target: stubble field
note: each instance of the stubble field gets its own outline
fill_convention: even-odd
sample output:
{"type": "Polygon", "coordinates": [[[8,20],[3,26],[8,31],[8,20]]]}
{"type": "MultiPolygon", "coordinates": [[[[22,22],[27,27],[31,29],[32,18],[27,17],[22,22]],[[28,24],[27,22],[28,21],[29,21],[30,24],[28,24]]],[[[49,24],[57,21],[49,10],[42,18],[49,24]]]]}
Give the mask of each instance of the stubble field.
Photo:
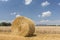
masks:
{"type": "Polygon", "coordinates": [[[17,35],[12,35],[11,32],[11,27],[4,27],[6,26],[2,27],[1,25],[0,30],[0,40],[60,40],[60,26],[36,26],[35,28],[35,32],[33,36],[29,37],[24,37],[17,35]]]}

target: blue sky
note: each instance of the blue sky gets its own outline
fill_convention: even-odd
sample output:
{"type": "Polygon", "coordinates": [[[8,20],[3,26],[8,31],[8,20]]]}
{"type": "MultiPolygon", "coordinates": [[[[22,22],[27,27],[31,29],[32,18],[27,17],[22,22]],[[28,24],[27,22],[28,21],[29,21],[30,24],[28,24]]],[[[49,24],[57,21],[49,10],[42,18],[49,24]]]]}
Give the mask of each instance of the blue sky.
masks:
{"type": "Polygon", "coordinates": [[[20,16],[25,16],[32,19],[36,24],[60,24],[60,0],[0,0],[0,22],[5,21],[12,21],[15,17],[20,16]]]}

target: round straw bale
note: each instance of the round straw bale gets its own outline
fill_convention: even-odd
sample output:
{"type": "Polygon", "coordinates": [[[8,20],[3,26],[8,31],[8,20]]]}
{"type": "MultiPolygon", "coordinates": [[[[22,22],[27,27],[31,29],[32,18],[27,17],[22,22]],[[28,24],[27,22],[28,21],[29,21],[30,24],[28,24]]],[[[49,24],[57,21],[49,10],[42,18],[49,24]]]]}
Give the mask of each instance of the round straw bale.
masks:
{"type": "Polygon", "coordinates": [[[28,18],[21,16],[19,17],[18,17],[13,21],[12,25],[11,30],[13,33],[14,34],[24,36],[29,36],[33,35],[33,34],[35,31],[35,26],[32,20],[28,18]]]}

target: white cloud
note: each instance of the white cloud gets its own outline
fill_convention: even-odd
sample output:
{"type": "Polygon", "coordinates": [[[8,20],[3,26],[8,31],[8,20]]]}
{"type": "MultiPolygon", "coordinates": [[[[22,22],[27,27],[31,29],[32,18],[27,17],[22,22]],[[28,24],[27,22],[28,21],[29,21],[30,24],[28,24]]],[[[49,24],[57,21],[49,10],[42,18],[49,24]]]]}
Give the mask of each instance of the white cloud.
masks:
{"type": "Polygon", "coordinates": [[[25,0],[25,5],[29,5],[32,1],[33,0],[25,0]]]}
{"type": "Polygon", "coordinates": [[[57,4],[60,5],[60,3],[57,4]]]}
{"type": "Polygon", "coordinates": [[[51,16],[52,12],[51,14],[51,11],[47,11],[42,13],[42,17],[47,17],[51,16]]]}
{"type": "Polygon", "coordinates": [[[40,18],[40,15],[37,16],[40,18]]]}
{"type": "Polygon", "coordinates": [[[41,20],[40,22],[42,23],[50,21],[48,20],[41,20]]]}
{"type": "Polygon", "coordinates": [[[9,1],[7,0],[0,0],[0,1],[5,2],[9,1]]]}
{"type": "Polygon", "coordinates": [[[13,22],[10,20],[1,20],[0,23],[2,22],[11,23],[13,22]]]}
{"type": "Polygon", "coordinates": [[[11,15],[17,17],[21,16],[18,14],[20,13],[14,12],[9,15],[11,15]]]}
{"type": "Polygon", "coordinates": [[[51,4],[47,1],[43,2],[41,4],[42,7],[50,5],[51,4]]]}
{"type": "Polygon", "coordinates": [[[17,13],[16,17],[20,17],[19,13],[18,15],[17,13]]]}
{"type": "Polygon", "coordinates": [[[10,14],[12,15],[16,15],[18,13],[14,12],[12,13],[10,14]]]}
{"type": "Polygon", "coordinates": [[[40,22],[38,23],[43,24],[54,25],[60,25],[60,20],[40,20],[40,22]]]}

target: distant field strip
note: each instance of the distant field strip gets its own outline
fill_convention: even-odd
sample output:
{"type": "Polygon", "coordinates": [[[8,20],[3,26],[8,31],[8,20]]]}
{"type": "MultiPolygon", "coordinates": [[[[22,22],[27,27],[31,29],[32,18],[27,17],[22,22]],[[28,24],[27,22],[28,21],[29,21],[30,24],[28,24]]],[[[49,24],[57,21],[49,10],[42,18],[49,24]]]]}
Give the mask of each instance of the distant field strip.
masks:
{"type": "MultiPolygon", "coordinates": [[[[35,33],[44,34],[48,33],[49,34],[58,34],[56,33],[60,34],[60,26],[36,26],[35,29],[35,33]]],[[[11,32],[11,27],[7,26],[8,27],[4,26],[1,26],[0,28],[0,32],[11,32]]]]}
{"type": "Polygon", "coordinates": [[[45,33],[52,34],[58,34],[56,33],[60,34],[60,26],[37,26],[36,29],[36,33],[40,33],[45,34],[45,33]]]}
{"type": "Polygon", "coordinates": [[[0,33],[10,33],[11,31],[11,27],[7,26],[8,27],[4,26],[0,26],[0,33]]]}
{"type": "Polygon", "coordinates": [[[36,26],[35,29],[35,35],[37,36],[27,37],[23,37],[18,35],[14,35],[10,34],[11,32],[11,27],[2,27],[4,26],[0,27],[0,31],[1,29],[0,34],[0,40],[60,40],[60,26],[36,26]],[[9,30],[10,30],[10,31],[9,32],[9,30]]]}

